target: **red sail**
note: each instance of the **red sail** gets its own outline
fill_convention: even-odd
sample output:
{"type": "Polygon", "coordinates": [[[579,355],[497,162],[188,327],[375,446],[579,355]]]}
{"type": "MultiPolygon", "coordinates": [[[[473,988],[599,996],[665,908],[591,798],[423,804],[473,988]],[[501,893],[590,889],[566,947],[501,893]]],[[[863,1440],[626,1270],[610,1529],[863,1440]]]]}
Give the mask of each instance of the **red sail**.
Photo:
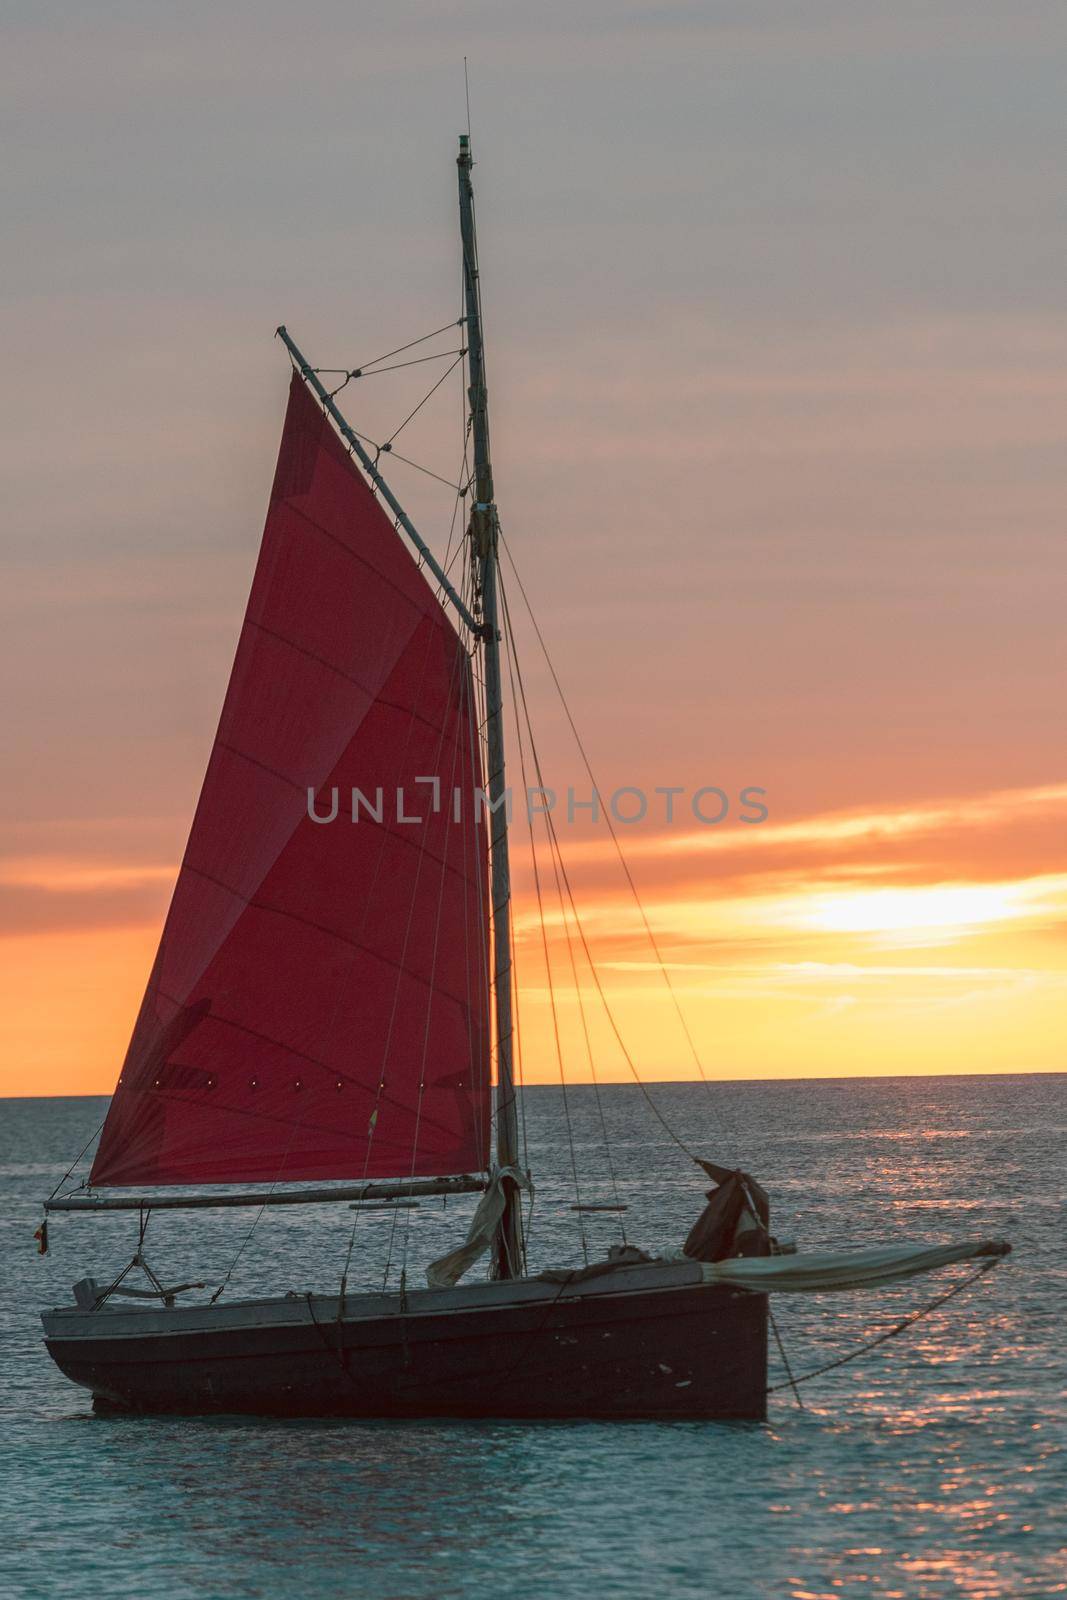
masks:
{"type": "Polygon", "coordinates": [[[469,658],[433,592],[303,383],[294,376],[263,541],[223,712],[169,915],[90,1178],[94,1184],[133,1185],[438,1175],[486,1168],[490,1119],[484,827],[472,803],[481,768],[469,658]],[[362,804],[353,822],[353,788],[382,814],[379,823],[362,804]]]}

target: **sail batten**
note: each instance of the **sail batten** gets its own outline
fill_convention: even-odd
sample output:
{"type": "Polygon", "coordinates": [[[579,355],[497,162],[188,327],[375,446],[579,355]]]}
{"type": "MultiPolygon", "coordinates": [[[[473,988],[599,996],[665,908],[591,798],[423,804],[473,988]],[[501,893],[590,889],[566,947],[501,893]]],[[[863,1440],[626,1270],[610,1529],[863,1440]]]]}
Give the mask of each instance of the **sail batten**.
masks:
{"type": "Polygon", "coordinates": [[[469,656],[439,600],[298,375],[294,376],[264,536],[220,722],[170,911],[90,1180],[108,1186],[430,1177],[487,1168],[490,1112],[485,833],[472,808],[422,807],[417,825],[389,815],[352,822],[343,807],[328,825],[309,815],[308,795],[407,791],[427,775],[472,797],[481,783],[480,741],[469,656]]]}

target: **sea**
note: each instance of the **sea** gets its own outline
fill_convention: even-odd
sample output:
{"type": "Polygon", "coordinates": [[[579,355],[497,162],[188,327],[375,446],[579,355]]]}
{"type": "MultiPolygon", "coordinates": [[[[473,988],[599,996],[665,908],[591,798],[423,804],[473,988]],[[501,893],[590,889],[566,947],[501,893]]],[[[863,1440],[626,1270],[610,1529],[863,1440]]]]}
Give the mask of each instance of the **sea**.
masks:
{"type": "MultiPolygon", "coordinates": [[[[658,1118],[693,1152],[750,1171],[770,1193],[774,1233],[804,1249],[993,1237],[1011,1240],[1012,1257],[897,1335],[792,1391],[778,1346],[771,1345],[772,1394],[767,1423],[339,1422],[95,1417],[86,1394],[63,1379],[42,1348],[38,1309],[68,1302],[76,1278],[114,1276],[136,1248],[137,1215],[55,1217],[47,1256],[35,1249],[42,1202],[101,1123],[107,1101],[93,1098],[0,1101],[0,1364],[0,1597],[97,1600],[101,1594],[179,1600],[600,1600],[956,1600],[1044,1600],[1067,1593],[1066,1218],[1067,1074],[652,1084],[653,1110],[637,1085],[530,1088],[524,1096],[526,1133],[536,1188],[530,1225],[531,1268],[578,1264],[625,1240],[653,1252],[678,1247],[701,1208],[706,1181],[658,1118]],[[576,1171],[582,1205],[626,1205],[626,1211],[574,1211],[576,1171]]],[[[461,1238],[472,1202],[452,1200],[397,1211],[353,1213],[346,1205],[154,1214],[144,1252],[163,1280],[226,1283],[225,1295],[334,1289],[350,1250],[349,1283],[415,1282],[425,1262],[461,1238]]],[[[876,1292],[774,1297],[775,1320],[794,1378],[857,1350],[968,1276],[966,1266],[876,1292]]]]}

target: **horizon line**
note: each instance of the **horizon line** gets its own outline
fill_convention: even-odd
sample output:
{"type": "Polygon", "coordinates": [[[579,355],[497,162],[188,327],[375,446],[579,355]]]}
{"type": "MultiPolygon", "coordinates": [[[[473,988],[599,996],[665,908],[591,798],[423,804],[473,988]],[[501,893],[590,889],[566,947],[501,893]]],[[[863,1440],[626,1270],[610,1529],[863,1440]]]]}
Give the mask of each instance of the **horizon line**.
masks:
{"type": "MultiPolygon", "coordinates": [[[[568,1091],[580,1088],[630,1087],[637,1089],[723,1084],[772,1084],[826,1082],[846,1082],[890,1080],[925,1081],[949,1078],[992,1078],[1067,1077],[1067,1067],[1007,1070],[998,1068],[953,1070],[933,1072],[892,1072],[805,1074],[769,1077],[692,1077],[673,1079],[602,1078],[574,1080],[562,1086],[568,1091]]],[[[0,1103],[18,1101],[100,1099],[113,1098],[114,1090],[74,1094],[0,1095],[0,1103]]],[[[516,1084],[518,1089],[559,1089],[562,1085],[550,1081],[516,1084]]]]}

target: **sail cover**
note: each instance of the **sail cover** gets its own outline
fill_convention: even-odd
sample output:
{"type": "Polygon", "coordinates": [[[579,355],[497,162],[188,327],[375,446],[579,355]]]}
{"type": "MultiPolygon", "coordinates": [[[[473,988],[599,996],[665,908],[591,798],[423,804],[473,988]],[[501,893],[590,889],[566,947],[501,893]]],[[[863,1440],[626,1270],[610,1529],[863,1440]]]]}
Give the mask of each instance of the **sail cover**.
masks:
{"type": "Polygon", "coordinates": [[[168,917],[89,1181],[102,1186],[443,1175],[487,1168],[490,1117],[485,826],[472,801],[482,768],[469,657],[433,591],[302,381],[294,374],[264,536],[222,715],[168,917]]]}

